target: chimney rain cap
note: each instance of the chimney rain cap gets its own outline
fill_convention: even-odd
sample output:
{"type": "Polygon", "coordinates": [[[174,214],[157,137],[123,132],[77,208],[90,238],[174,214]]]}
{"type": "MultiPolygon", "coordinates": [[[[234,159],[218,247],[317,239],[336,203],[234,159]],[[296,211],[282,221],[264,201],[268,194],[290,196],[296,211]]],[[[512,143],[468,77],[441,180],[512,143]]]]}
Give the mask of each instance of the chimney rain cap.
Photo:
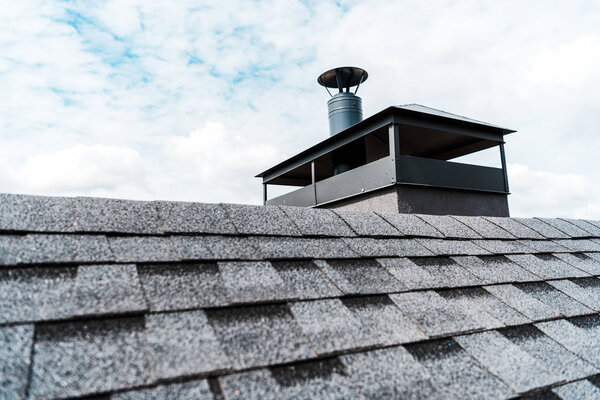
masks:
{"type": "Polygon", "coordinates": [[[359,85],[367,80],[368,74],[363,68],[353,67],[345,66],[347,67],[340,67],[329,70],[320,75],[317,80],[320,85],[329,88],[337,88],[341,91],[345,88],[347,89],[351,87],[359,85]]]}

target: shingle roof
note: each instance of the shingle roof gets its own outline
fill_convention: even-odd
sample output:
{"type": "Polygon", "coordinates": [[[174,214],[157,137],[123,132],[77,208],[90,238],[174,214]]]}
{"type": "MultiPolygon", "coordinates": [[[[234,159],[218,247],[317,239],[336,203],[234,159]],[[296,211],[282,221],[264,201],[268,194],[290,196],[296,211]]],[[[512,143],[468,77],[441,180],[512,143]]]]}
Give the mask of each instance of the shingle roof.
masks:
{"type": "Polygon", "coordinates": [[[254,206],[0,195],[0,398],[72,398],[92,396],[108,399],[176,398],[189,399],[374,398],[511,398],[525,396],[567,399],[598,395],[600,384],[600,240],[597,221],[400,215],[254,206]]]}

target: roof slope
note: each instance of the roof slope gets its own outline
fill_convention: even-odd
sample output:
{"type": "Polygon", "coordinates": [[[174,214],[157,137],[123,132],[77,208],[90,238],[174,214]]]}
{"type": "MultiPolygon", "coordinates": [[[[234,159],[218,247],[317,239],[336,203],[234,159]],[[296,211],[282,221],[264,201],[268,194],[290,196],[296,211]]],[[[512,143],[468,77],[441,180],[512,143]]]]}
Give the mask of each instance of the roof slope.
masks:
{"type": "Polygon", "coordinates": [[[279,207],[0,195],[0,398],[73,398],[91,396],[114,399],[137,399],[424,398],[506,398],[528,396],[569,399],[598,396],[600,382],[600,221],[463,217],[363,213],[279,207]]]}

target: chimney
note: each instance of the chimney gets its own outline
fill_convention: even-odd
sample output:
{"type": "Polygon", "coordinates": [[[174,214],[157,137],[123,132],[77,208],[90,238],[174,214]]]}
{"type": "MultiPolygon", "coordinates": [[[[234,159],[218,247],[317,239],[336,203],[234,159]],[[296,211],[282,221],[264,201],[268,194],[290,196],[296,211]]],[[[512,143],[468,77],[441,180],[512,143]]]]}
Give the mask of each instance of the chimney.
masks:
{"type": "Polygon", "coordinates": [[[504,149],[504,136],[516,131],[416,104],[391,106],[362,121],[361,99],[355,93],[368,76],[367,72],[357,67],[340,67],[325,72],[318,79],[318,83],[325,87],[331,96],[328,105],[330,137],[256,176],[263,179],[264,204],[349,209],[369,211],[456,215],[509,216],[508,201],[509,190],[504,149]],[[498,147],[501,169],[449,161],[455,158],[493,147],[498,147]],[[296,190],[271,199],[267,196],[268,185],[297,186],[296,190]],[[338,92],[332,95],[328,88],[337,88],[338,92]],[[349,90],[356,86],[354,93],[349,90]]]}

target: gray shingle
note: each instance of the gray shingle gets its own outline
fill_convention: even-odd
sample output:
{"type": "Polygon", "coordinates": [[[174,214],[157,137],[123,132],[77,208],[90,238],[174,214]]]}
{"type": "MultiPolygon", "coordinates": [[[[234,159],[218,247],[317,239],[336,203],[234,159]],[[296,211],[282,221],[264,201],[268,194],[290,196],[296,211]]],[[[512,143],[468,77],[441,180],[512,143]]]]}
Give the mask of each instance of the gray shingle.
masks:
{"type": "Polygon", "coordinates": [[[258,206],[231,204],[221,204],[233,222],[238,232],[243,234],[301,236],[301,233],[291,219],[279,208],[275,206],[258,206]]]}
{"type": "Polygon", "coordinates": [[[474,319],[469,311],[456,304],[451,303],[433,291],[428,291],[424,292],[417,292],[394,294],[388,295],[403,312],[419,324],[426,334],[432,337],[470,331],[476,329],[483,328],[482,324],[474,319]]]}
{"type": "Polygon", "coordinates": [[[592,310],[548,284],[547,282],[537,282],[533,283],[516,284],[516,287],[533,297],[539,301],[556,310],[563,315],[569,317],[580,315],[588,314],[592,313],[592,310]]]}
{"type": "Polygon", "coordinates": [[[499,217],[492,217],[484,216],[484,218],[512,234],[514,236],[520,239],[544,239],[544,237],[532,229],[513,218],[499,217]]]}
{"type": "Polygon", "coordinates": [[[491,239],[515,239],[515,236],[510,233],[504,229],[479,216],[453,216],[451,217],[466,225],[476,232],[484,238],[491,239]]]}
{"type": "Polygon", "coordinates": [[[46,267],[44,268],[29,268],[0,270],[0,323],[48,320],[66,318],[70,315],[71,309],[72,292],[75,285],[76,268],[54,268],[46,267]]]}
{"type": "Polygon", "coordinates": [[[0,396],[4,399],[22,399],[26,398],[25,394],[30,365],[30,357],[33,339],[34,327],[31,325],[14,326],[0,327],[0,396]]]}
{"type": "Polygon", "coordinates": [[[26,264],[59,263],[76,263],[103,262],[114,261],[114,255],[109,247],[108,242],[105,236],[95,235],[66,235],[58,234],[54,235],[36,234],[31,234],[26,236],[22,246],[22,251],[19,255],[20,263],[26,264]]]}
{"type": "Polygon", "coordinates": [[[542,221],[568,235],[568,237],[588,237],[592,236],[590,233],[567,221],[562,219],[556,218],[535,218],[542,221]]]}
{"type": "Polygon", "coordinates": [[[206,310],[207,316],[223,349],[229,357],[235,369],[268,365],[275,363],[283,363],[305,359],[316,356],[286,305],[273,305],[271,306],[259,306],[244,308],[236,308],[213,310],[206,310]]]}
{"type": "Polygon", "coordinates": [[[539,329],[547,335],[575,354],[589,362],[597,368],[600,368],[600,319],[597,314],[593,316],[579,317],[568,320],[558,320],[535,324],[539,329]]]}
{"type": "Polygon", "coordinates": [[[569,265],[553,255],[549,254],[538,254],[534,255],[530,254],[523,254],[519,255],[508,255],[507,257],[514,262],[536,275],[544,279],[556,279],[572,277],[579,277],[590,276],[582,271],[569,265]]]}
{"type": "Polygon", "coordinates": [[[384,266],[401,282],[410,289],[435,288],[470,286],[481,284],[482,282],[448,257],[422,257],[424,258],[380,259],[379,262],[384,266]]]}
{"type": "Polygon", "coordinates": [[[513,240],[475,240],[474,243],[483,248],[489,251],[494,254],[500,254],[502,255],[507,254],[530,253],[531,249],[519,241],[513,240]]]}
{"type": "Polygon", "coordinates": [[[207,380],[202,380],[193,381],[156,386],[156,387],[119,393],[111,395],[110,400],[163,400],[167,399],[190,400],[216,400],[212,393],[207,380]]]}
{"type": "Polygon", "coordinates": [[[0,194],[0,231],[56,232],[72,232],[75,218],[75,206],[73,198],[22,195],[6,194],[0,194]]]}
{"type": "Polygon", "coordinates": [[[110,247],[115,255],[117,261],[122,262],[147,262],[170,261],[179,261],[180,257],[169,237],[129,236],[125,237],[110,237],[109,240],[110,247]]]}
{"type": "Polygon", "coordinates": [[[403,234],[407,236],[428,237],[442,238],[443,237],[442,233],[437,230],[432,226],[415,215],[411,214],[389,213],[377,213],[391,224],[403,234]]]}
{"type": "Polygon", "coordinates": [[[440,394],[431,382],[431,375],[403,346],[341,356],[341,360],[349,374],[358,385],[361,391],[368,399],[412,399],[439,398],[440,394]]]}
{"type": "Polygon", "coordinates": [[[314,209],[302,207],[292,207],[280,206],[284,212],[296,225],[304,235],[317,236],[356,236],[356,234],[339,216],[329,209],[314,209]]]}
{"type": "Polygon", "coordinates": [[[541,279],[530,273],[511,261],[505,256],[468,256],[466,257],[453,257],[453,259],[471,273],[479,278],[486,283],[522,282],[525,281],[536,281],[541,279]]]}
{"type": "Polygon", "coordinates": [[[585,220],[577,219],[561,218],[561,220],[563,220],[569,223],[574,225],[583,230],[590,233],[591,235],[596,237],[600,237],[600,226],[595,225],[591,222],[585,220]]]}
{"type": "Polygon", "coordinates": [[[404,256],[426,256],[433,254],[414,239],[386,239],[364,238],[345,238],[344,241],[353,251],[362,256],[367,257],[404,256]]]}
{"type": "Polygon", "coordinates": [[[251,303],[279,299],[291,299],[295,297],[295,291],[286,285],[283,280],[269,262],[262,261],[260,262],[220,262],[218,266],[230,299],[235,303],[251,303]]]}
{"type": "Polygon", "coordinates": [[[272,265],[286,284],[293,289],[297,298],[302,299],[313,299],[327,297],[335,297],[339,296],[343,293],[333,285],[317,267],[312,261],[283,261],[281,262],[273,262],[272,265]]]}
{"type": "Polygon", "coordinates": [[[584,221],[595,226],[599,228],[600,228],[600,220],[586,220],[584,221]]]}
{"type": "MultiPolygon", "coordinates": [[[[437,293],[451,304],[456,305],[462,309],[467,311],[470,317],[478,323],[478,325],[487,329],[492,329],[504,327],[504,323],[494,317],[484,306],[483,302],[478,302],[476,297],[464,295],[460,289],[456,289],[452,290],[447,290],[437,291],[437,293]]],[[[481,288],[472,288],[476,290],[481,288]]]]}
{"type": "Polygon", "coordinates": [[[426,335],[409,320],[387,296],[371,296],[367,297],[347,298],[341,300],[344,304],[365,327],[370,331],[370,335],[377,343],[381,343],[385,345],[390,345],[406,343],[427,339],[426,335]]]}
{"type": "Polygon", "coordinates": [[[351,259],[349,260],[329,260],[331,261],[318,260],[315,262],[321,269],[336,285],[340,289],[347,294],[371,294],[397,292],[406,290],[405,286],[403,285],[391,275],[379,264],[373,259],[351,259]]]}
{"type": "Polygon", "coordinates": [[[0,265],[15,265],[21,261],[20,256],[23,252],[23,248],[26,239],[25,236],[7,235],[0,235],[0,265]]]}
{"type": "Polygon", "coordinates": [[[145,343],[144,321],[140,318],[129,318],[95,321],[71,322],[41,326],[36,331],[30,392],[30,397],[71,397],[114,390],[144,384],[148,381],[146,355],[144,351],[145,343]]]}
{"type": "Polygon", "coordinates": [[[600,244],[592,240],[584,239],[561,239],[559,240],[555,240],[555,242],[564,247],[570,250],[581,252],[593,252],[600,251],[600,244]]]}
{"type": "Polygon", "coordinates": [[[589,400],[600,399],[600,388],[592,383],[588,380],[582,380],[575,382],[571,383],[554,388],[552,391],[562,399],[565,400],[589,400]]]}
{"type": "Polygon", "coordinates": [[[148,309],[145,301],[135,265],[100,265],[80,266],[77,271],[77,276],[75,290],[73,298],[73,315],[111,314],[115,313],[140,312],[148,309]]]}
{"type": "Polygon", "coordinates": [[[229,303],[219,270],[215,264],[159,264],[155,265],[138,265],[138,272],[146,298],[152,311],[178,310],[205,307],[223,306],[229,303]]]}
{"type": "Polygon", "coordinates": [[[576,253],[559,253],[554,255],[555,256],[573,266],[589,274],[594,275],[600,275],[600,261],[594,259],[590,257],[586,254],[576,253]]]}
{"type": "Polygon", "coordinates": [[[433,239],[414,239],[436,255],[482,255],[491,254],[490,252],[476,245],[473,241],[463,240],[433,239]]]}
{"type": "Polygon", "coordinates": [[[340,216],[358,235],[363,236],[403,236],[398,230],[376,213],[370,212],[364,212],[348,210],[334,210],[334,212],[340,216]]]}
{"type": "Polygon", "coordinates": [[[290,308],[301,327],[310,340],[313,347],[319,355],[329,354],[345,350],[354,350],[374,344],[374,338],[370,336],[368,331],[343,304],[338,298],[328,300],[321,300],[291,303],[290,308]]]}
{"type": "Polygon", "coordinates": [[[422,219],[431,225],[443,234],[446,238],[479,239],[483,237],[468,226],[449,216],[437,215],[430,215],[418,214],[418,217],[422,219]]]}
{"type": "Polygon", "coordinates": [[[516,327],[501,330],[500,333],[533,357],[544,364],[547,370],[553,373],[556,381],[561,380],[565,380],[569,381],[583,378],[598,373],[597,369],[542,333],[539,329],[531,325],[526,326],[516,327]]]}
{"type": "Polygon", "coordinates": [[[235,234],[236,230],[228,215],[220,205],[216,204],[203,203],[175,202],[159,201],[155,202],[161,222],[161,228],[164,232],[171,233],[199,233],[222,234],[235,234]]]}
{"type": "Polygon", "coordinates": [[[439,293],[442,295],[453,297],[453,301],[457,301],[464,307],[473,311],[477,310],[486,312],[506,326],[517,325],[531,322],[531,320],[515,310],[511,308],[487,291],[482,288],[478,287],[476,288],[466,288],[439,293]]]}
{"type": "Polygon", "coordinates": [[[570,250],[560,245],[554,241],[548,240],[520,240],[521,243],[527,246],[531,249],[529,253],[551,253],[558,252],[556,253],[567,252],[571,252],[570,250]]]}
{"type": "Polygon", "coordinates": [[[261,237],[251,237],[251,242],[265,259],[291,259],[295,258],[300,259],[327,258],[351,258],[356,257],[356,253],[349,249],[342,239],[334,238],[324,238],[320,239],[308,238],[261,237]]]}
{"type": "Polygon", "coordinates": [[[175,247],[183,260],[191,261],[214,260],[257,260],[259,256],[255,249],[247,238],[231,236],[172,236],[171,238],[175,247]]]}
{"type": "Polygon", "coordinates": [[[155,379],[172,378],[225,370],[230,367],[230,362],[223,351],[207,318],[202,310],[176,313],[146,315],[146,324],[148,347],[148,352],[152,374],[155,379]]]}
{"type": "Polygon", "coordinates": [[[101,198],[90,198],[82,197],[75,200],[76,207],[75,224],[75,230],[79,232],[103,232],[126,233],[141,233],[154,234],[161,233],[159,217],[156,205],[152,202],[111,199],[101,198]]]}
{"type": "Polygon", "coordinates": [[[449,340],[426,342],[422,344],[406,346],[407,350],[423,365],[428,369],[431,374],[433,384],[440,389],[442,396],[437,396],[433,398],[458,399],[501,399],[509,397],[514,393],[506,385],[487,371],[480,365],[464,350],[455,342],[455,341],[449,340]]]}
{"type": "Polygon", "coordinates": [[[535,218],[514,218],[514,220],[519,222],[537,232],[544,237],[553,239],[558,238],[568,238],[569,236],[545,222],[539,219],[535,218]]]}
{"type": "Polygon", "coordinates": [[[507,304],[532,320],[535,321],[552,318],[560,316],[560,313],[556,310],[542,303],[513,285],[507,284],[500,285],[486,286],[485,289],[507,304]]]}
{"type": "Polygon", "coordinates": [[[547,282],[559,290],[590,308],[596,311],[600,311],[600,279],[596,278],[581,278],[577,279],[573,279],[552,281],[547,282]]]}
{"type": "Polygon", "coordinates": [[[587,256],[592,258],[597,261],[600,261],[600,252],[590,252],[585,254],[587,255],[587,256]]]}
{"type": "Polygon", "coordinates": [[[321,399],[325,400],[344,399],[365,399],[357,387],[349,378],[338,359],[325,360],[268,369],[262,369],[221,377],[219,379],[222,388],[227,399],[264,400],[309,399],[321,399]]]}
{"type": "Polygon", "coordinates": [[[490,371],[504,381],[516,392],[521,393],[558,382],[561,377],[552,371],[542,362],[529,354],[496,331],[488,331],[454,338],[459,344],[490,371]]]}

